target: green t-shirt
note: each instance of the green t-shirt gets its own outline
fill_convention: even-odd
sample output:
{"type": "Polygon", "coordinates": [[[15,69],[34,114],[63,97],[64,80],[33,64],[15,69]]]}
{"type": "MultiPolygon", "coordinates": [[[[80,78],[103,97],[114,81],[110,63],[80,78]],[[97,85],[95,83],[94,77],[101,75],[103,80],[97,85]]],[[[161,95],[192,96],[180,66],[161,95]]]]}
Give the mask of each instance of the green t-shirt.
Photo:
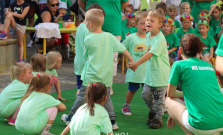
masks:
{"type": "Polygon", "coordinates": [[[220,33],[221,29],[222,30],[220,26],[219,25],[216,29],[215,33],[215,37],[217,37],[217,34],[220,33]]]}
{"type": "Polygon", "coordinates": [[[196,2],[195,0],[194,5],[192,9],[191,13],[194,19],[194,22],[197,23],[198,22],[198,18],[200,10],[205,9],[209,11],[212,4],[216,4],[216,0],[214,0],[212,1],[196,2]]]}
{"type": "Polygon", "coordinates": [[[50,76],[54,76],[58,77],[57,71],[54,69],[50,70],[46,69],[46,74],[47,72],[50,76]]]}
{"type": "Polygon", "coordinates": [[[180,41],[184,34],[185,35],[187,33],[195,34],[195,30],[194,29],[190,27],[188,30],[188,31],[185,32],[183,29],[184,28],[180,28],[177,32],[177,36],[179,40],[180,41]]]}
{"type": "Polygon", "coordinates": [[[199,34],[197,35],[200,39],[206,46],[203,47],[203,54],[207,53],[208,51],[210,54],[210,48],[216,46],[217,45],[213,37],[209,35],[207,35],[207,37],[205,39],[200,36],[202,35],[199,34]]]}
{"type": "MultiPolygon", "coordinates": [[[[207,33],[213,37],[216,37],[215,33],[212,27],[209,27],[209,29],[207,33]]],[[[195,29],[195,33],[196,35],[200,34],[198,27],[196,28],[195,29]]]]}
{"type": "Polygon", "coordinates": [[[111,34],[107,32],[104,32],[100,33],[90,33],[85,39],[84,43],[85,47],[84,56],[88,58],[86,62],[85,66],[81,75],[81,79],[83,80],[83,85],[86,86],[90,83],[101,82],[105,84],[107,88],[108,87],[112,85],[113,73],[113,53],[116,52],[122,53],[126,50],[124,46],[116,39],[116,37],[111,34]]]}
{"type": "Polygon", "coordinates": [[[75,38],[75,51],[74,66],[74,71],[76,75],[81,75],[82,72],[85,65],[86,59],[83,55],[84,51],[84,40],[87,35],[88,33],[89,35],[89,32],[86,26],[86,24],[82,23],[78,26],[75,38]]]}
{"type": "Polygon", "coordinates": [[[182,88],[185,101],[187,109],[189,113],[189,117],[188,121],[191,126],[197,129],[202,130],[211,130],[219,128],[223,128],[223,114],[222,116],[223,108],[223,96],[220,91],[214,69],[210,64],[197,58],[190,58],[185,60],[174,62],[173,67],[172,65],[169,81],[169,83],[176,86],[180,83],[182,88]]]}
{"type": "MultiPolygon", "coordinates": [[[[176,35],[173,33],[168,34],[170,35],[164,35],[167,43],[167,49],[169,50],[175,47],[176,47],[180,46],[180,42],[176,35]]],[[[176,57],[176,51],[172,52],[175,54],[176,57]]]]}
{"type": "MultiPolygon", "coordinates": [[[[147,51],[146,40],[146,38],[142,38],[138,37],[136,33],[129,35],[123,43],[122,43],[126,48],[129,52],[133,58],[135,62],[139,60],[147,51]]],[[[135,72],[132,70],[128,68],[127,70],[126,77],[126,83],[130,82],[135,83],[143,83],[145,77],[146,67],[146,63],[143,63],[137,68],[135,72]]]]}
{"type": "Polygon", "coordinates": [[[223,37],[222,35],[218,43],[218,46],[215,52],[216,54],[223,57],[223,37]]]}
{"type": "Polygon", "coordinates": [[[94,104],[94,116],[90,116],[90,112],[88,108],[87,110],[87,104],[84,104],[77,110],[74,116],[73,115],[69,128],[70,126],[70,134],[73,135],[101,135],[101,133],[107,134],[113,132],[112,130],[112,126],[110,121],[109,116],[107,112],[104,108],[104,107],[98,104],[94,104]]]}
{"type": "Polygon", "coordinates": [[[213,28],[213,29],[215,33],[217,28],[220,24],[220,19],[218,20],[214,20],[216,19],[212,18],[209,25],[213,28]]]}
{"type": "Polygon", "coordinates": [[[0,94],[0,116],[4,118],[8,118],[16,111],[19,106],[21,102],[21,99],[25,94],[28,88],[29,87],[20,81],[16,79],[11,83],[4,89],[3,90],[0,94]]]}
{"type": "Polygon", "coordinates": [[[127,25],[123,25],[122,30],[122,36],[121,40],[124,41],[128,35],[132,34],[133,33],[137,32],[137,28],[135,27],[127,27],[127,25]]]}
{"type": "Polygon", "coordinates": [[[177,28],[181,28],[181,25],[179,21],[177,20],[174,21],[174,26],[177,28]]]}
{"type": "Polygon", "coordinates": [[[87,2],[86,5],[86,9],[92,4],[97,3],[104,9],[105,13],[105,18],[104,22],[103,27],[102,26],[103,31],[112,33],[114,35],[119,35],[123,34],[121,32],[121,3],[123,2],[127,2],[128,0],[96,0],[81,0],[87,2]]]}
{"type": "Polygon", "coordinates": [[[31,93],[29,97],[24,100],[20,108],[15,124],[16,129],[20,132],[24,134],[40,134],[43,129],[47,123],[48,119],[48,115],[46,111],[46,109],[54,106],[58,106],[61,102],[50,95],[48,94],[37,92],[35,92],[35,91],[31,93]]]}
{"type": "Polygon", "coordinates": [[[148,51],[154,55],[147,61],[147,66],[146,75],[144,81],[144,83],[152,87],[159,87],[168,86],[168,80],[170,72],[169,58],[168,55],[167,44],[164,36],[162,32],[160,32],[155,36],[153,38],[149,38],[150,36],[150,31],[147,35],[146,42],[148,47],[148,51]]]}

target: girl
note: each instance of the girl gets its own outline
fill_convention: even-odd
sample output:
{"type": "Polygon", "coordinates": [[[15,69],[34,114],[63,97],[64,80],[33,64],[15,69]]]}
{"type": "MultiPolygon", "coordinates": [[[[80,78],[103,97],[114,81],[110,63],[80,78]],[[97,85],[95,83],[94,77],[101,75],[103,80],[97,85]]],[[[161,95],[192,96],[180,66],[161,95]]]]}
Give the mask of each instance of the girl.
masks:
{"type": "Polygon", "coordinates": [[[216,46],[216,43],[213,37],[208,34],[209,27],[208,22],[207,20],[203,19],[204,20],[200,20],[199,19],[198,24],[199,32],[201,32],[197,35],[200,39],[205,45],[203,48],[203,58],[201,58],[205,61],[210,62],[210,61],[213,57],[214,53],[214,46],[216,46]]]}
{"type": "Polygon", "coordinates": [[[212,19],[210,21],[210,25],[213,29],[215,33],[216,31],[216,30],[220,23],[221,11],[220,7],[216,5],[212,5],[211,8],[212,9],[209,11],[213,11],[209,13],[212,15],[212,19]]]}
{"type": "Polygon", "coordinates": [[[181,41],[181,45],[183,53],[184,60],[175,62],[172,67],[169,79],[167,94],[166,105],[169,116],[167,123],[168,128],[172,128],[175,121],[187,135],[197,134],[208,135],[213,135],[219,132],[223,131],[223,117],[222,113],[223,107],[223,96],[219,88],[217,81],[216,75],[213,67],[208,63],[196,58],[197,54],[201,53],[203,44],[198,37],[193,34],[188,33],[183,36],[181,41]],[[177,91],[176,88],[178,83],[180,83],[183,91],[177,91]],[[180,97],[184,97],[185,103],[178,99],[180,97]]]}
{"type": "Polygon", "coordinates": [[[166,16],[167,14],[167,5],[163,2],[161,2],[157,4],[155,9],[156,9],[160,11],[166,16]]]}
{"type": "Polygon", "coordinates": [[[220,39],[221,36],[223,32],[223,14],[220,19],[220,24],[217,28],[215,34],[218,39],[220,39]]]}
{"type": "Polygon", "coordinates": [[[34,54],[31,58],[30,63],[32,65],[33,71],[34,76],[36,73],[45,72],[46,70],[46,60],[45,56],[39,53],[34,54]]]}
{"type": "Polygon", "coordinates": [[[124,10],[124,16],[123,14],[122,19],[124,22],[125,24],[127,21],[127,15],[134,12],[134,9],[132,4],[129,4],[129,6],[128,4],[124,10]]]}
{"type": "Polygon", "coordinates": [[[70,125],[67,126],[61,134],[62,135],[66,135],[70,130],[70,134],[73,135],[85,134],[85,135],[89,134],[96,135],[101,135],[101,133],[104,133],[108,135],[112,135],[112,126],[107,112],[103,107],[107,99],[107,93],[106,86],[103,84],[99,82],[95,83],[90,83],[87,88],[86,101],[87,103],[83,105],[80,107],[72,118],[70,125]]]}
{"type": "Polygon", "coordinates": [[[60,112],[66,110],[66,106],[60,102],[60,101],[53,98],[49,93],[52,87],[53,81],[48,73],[38,73],[37,74],[33,76],[27,91],[21,101],[21,106],[15,125],[16,129],[20,132],[24,134],[36,134],[47,135],[51,135],[49,132],[50,128],[56,117],[58,111],[60,112]]]}
{"type": "Polygon", "coordinates": [[[131,33],[135,33],[137,30],[135,26],[136,25],[135,22],[135,14],[133,13],[131,13],[127,15],[127,19],[128,17],[126,24],[122,26],[122,39],[121,40],[123,41],[127,38],[125,37],[131,34],[131,33]]]}
{"type": "Polygon", "coordinates": [[[162,26],[162,31],[164,35],[167,42],[167,46],[169,57],[169,61],[171,66],[172,65],[176,56],[177,56],[176,53],[176,49],[177,51],[178,46],[180,46],[179,40],[178,39],[174,33],[173,32],[174,23],[172,19],[168,18],[165,18],[164,22],[162,26]]]}
{"type": "Polygon", "coordinates": [[[12,83],[10,84],[1,92],[0,97],[0,116],[9,120],[8,124],[13,125],[15,124],[15,121],[19,110],[20,102],[21,104],[21,99],[24,95],[26,93],[27,89],[28,88],[26,84],[29,83],[32,77],[32,67],[30,64],[22,62],[21,62],[19,63],[18,63],[14,66],[12,66],[11,73],[12,83]]]}
{"type": "Polygon", "coordinates": [[[46,58],[46,73],[50,74],[51,77],[52,75],[53,80],[53,84],[55,87],[57,94],[57,99],[64,101],[67,100],[61,97],[61,93],[60,84],[58,79],[58,75],[56,70],[60,68],[62,60],[62,57],[60,53],[54,51],[50,51],[52,52],[47,53],[46,58]]]}
{"type": "Polygon", "coordinates": [[[186,33],[190,33],[195,34],[195,30],[191,27],[191,22],[194,20],[192,16],[188,14],[184,14],[186,15],[181,15],[180,20],[182,25],[182,29],[181,27],[177,32],[177,36],[180,41],[182,37],[182,36],[186,34],[186,33]]]}
{"type": "Polygon", "coordinates": [[[9,27],[16,29],[17,33],[18,44],[19,50],[19,62],[22,62],[23,60],[23,42],[24,34],[26,31],[26,22],[27,14],[29,10],[30,7],[28,3],[27,3],[23,0],[17,0],[17,1],[10,5],[9,11],[4,13],[6,17],[4,23],[4,29],[2,33],[0,35],[0,39],[7,39],[5,38],[9,37],[9,27]]]}

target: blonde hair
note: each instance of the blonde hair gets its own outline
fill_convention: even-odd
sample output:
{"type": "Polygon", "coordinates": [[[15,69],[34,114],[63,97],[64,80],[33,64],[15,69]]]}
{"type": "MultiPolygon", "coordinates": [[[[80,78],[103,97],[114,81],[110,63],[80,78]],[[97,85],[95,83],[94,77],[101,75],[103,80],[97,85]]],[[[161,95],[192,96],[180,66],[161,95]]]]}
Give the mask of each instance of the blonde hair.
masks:
{"type": "Polygon", "coordinates": [[[15,63],[17,64],[11,67],[11,79],[12,81],[16,79],[19,80],[19,75],[26,73],[26,69],[29,68],[33,69],[32,68],[32,67],[29,63],[21,62],[17,62],[19,63],[15,63]]]}
{"type": "Polygon", "coordinates": [[[149,12],[144,11],[141,11],[137,12],[137,13],[135,17],[135,19],[136,25],[141,18],[146,18],[148,13],[149,12]]]}
{"type": "Polygon", "coordinates": [[[46,56],[46,67],[49,71],[50,70],[54,69],[55,65],[57,64],[59,60],[62,60],[62,57],[60,53],[55,51],[51,51],[47,53],[46,56]]]}
{"type": "Polygon", "coordinates": [[[86,22],[87,21],[89,21],[93,23],[93,26],[100,27],[103,25],[104,21],[104,15],[102,10],[98,9],[91,9],[87,11],[85,15],[86,22]]]}
{"type": "Polygon", "coordinates": [[[21,103],[27,98],[28,98],[33,91],[40,92],[40,91],[46,93],[47,93],[48,87],[46,86],[48,86],[52,87],[53,83],[53,81],[50,75],[44,72],[40,73],[38,73],[33,76],[30,83],[28,88],[24,96],[22,97],[21,102],[21,103]]]}
{"type": "Polygon", "coordinates": [[[190,5],[188,2],[182,2],[180,5],[180,14],[183,14],[182,10],[183,6],[184,8],[187,4],[191,10],[190,5]]]}
{"type": "Polygon", "coordinates": [[[171,5],[168,5],[167,10],[168,14],[170,11],[177,11],[177,9],[176,5],[172,4],[170,4],[171,5]]]}
{"type": "Polygon", "coordinates": [[[45,72],[46,70],[46,57],[43,55],[39,53],[34,54],[31,58],[30,63],[32,66],[34,72],[45,72]]]}
{"type": "Polygon", "coordinates": [[[163,23],[165,17],[163,13],[160,11],[156,9],[153,9],[149,11],[148,14],[148,15],[158,18],[159,22],[163,23]]]}

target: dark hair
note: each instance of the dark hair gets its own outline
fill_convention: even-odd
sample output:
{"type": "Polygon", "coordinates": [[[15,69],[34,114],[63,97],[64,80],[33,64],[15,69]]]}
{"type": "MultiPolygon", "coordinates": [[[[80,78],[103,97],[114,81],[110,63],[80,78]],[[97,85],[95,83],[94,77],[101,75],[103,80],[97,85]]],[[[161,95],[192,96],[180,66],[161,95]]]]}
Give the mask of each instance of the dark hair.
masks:
{"type": "Polygon", "coordinates": [[[31,58],[30,63],[32,66],[34,72],[45,72],[46,70],[46,60],[45,56],[39,53],[34,54],[31,58]]]}
{"type": "Polygon", "coordinates": [[[87,88],[86,100],[87,102],[87,109],[89,109],[91,117],[92,116],[94,116],[94,104],[95,102],[99,102],[99,103],[104,101],[104,98],[103,98],[106,94],[107,96],[107,91],[106,86],[102,83],[99,82],[95,83],[90,83],[87,88]]]}
{"type": "Polygon", "coordinates": [[[164,10],[165,16],[167,13],[167,5],[163,2],[161,2],[156,5],[156,9],[160,8],[164,10]]]}
{"type": "Polygon", "coordinates": [[[91,4],[86,10],[86,12],[91,9],[101,9],[105,17],[105,11],[104,10],[99,4],[95,3],[93,4],[91,4]]]}
{"type": "Polygon", "coordinates": [[[134,8],[132,4],[127,5],[124,9],[124,14],[127,7],[131,9],[132,11],[133,12],[134,12],[134,8]]]}
{"type": "Polygon", "coordinates": [[[194,35],[195,34],[188,33],[184,35],[181,39],[181,44],[182,50],[184,55],[188,57],[196,57],[197,54],[202,52],[203,50],[204,43],[199,39],[200,38],[194,35]]]}

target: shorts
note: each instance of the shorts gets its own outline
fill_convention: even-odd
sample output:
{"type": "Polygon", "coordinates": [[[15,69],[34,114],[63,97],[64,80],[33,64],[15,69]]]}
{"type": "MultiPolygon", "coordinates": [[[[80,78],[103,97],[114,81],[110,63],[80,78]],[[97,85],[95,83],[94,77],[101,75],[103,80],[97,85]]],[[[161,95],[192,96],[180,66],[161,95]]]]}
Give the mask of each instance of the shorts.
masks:
{"type": "Polygon", "coordinates": [[[56,45],[61,45],[62,42],[64,45],[70,44],[69,43],[69,38],[70,38],[69,34],[61,34],[61,38],[57,38],[56,41],[56,45]]]}
{"type": "Polygon", "coordinates": [[[191,126],[188,121],[189,113],[188,115],[188,110],[185,110],[182,115],[182,121],[185,128],[191,132],[197,135],[213,135],[222,131],[223,131],[223,128],[216,129],[210,130],[202,130],[196,129],[191,126]]]}
{"type": "Polygon", "coordinates": [[[133,83],[129,82],[128,90],[134,92],[138,90],[140,85],[141,84],[143,88],[144,83],[143,85],[143,83],[133,83]]]}
{"type": "Polygon", "coordinates": [[[16,31],[18,31],[24,34],[25,32],[26,34],[26,26],[25,25],[21,25],[16,23],[16,31]]]}
{"type": "Polygon", "coordinates": [[[77,75],[76,74],[77,85],[78,89],[80,89],[82,85],[83,81],[81,80],[81,76],[77,75]]]}

